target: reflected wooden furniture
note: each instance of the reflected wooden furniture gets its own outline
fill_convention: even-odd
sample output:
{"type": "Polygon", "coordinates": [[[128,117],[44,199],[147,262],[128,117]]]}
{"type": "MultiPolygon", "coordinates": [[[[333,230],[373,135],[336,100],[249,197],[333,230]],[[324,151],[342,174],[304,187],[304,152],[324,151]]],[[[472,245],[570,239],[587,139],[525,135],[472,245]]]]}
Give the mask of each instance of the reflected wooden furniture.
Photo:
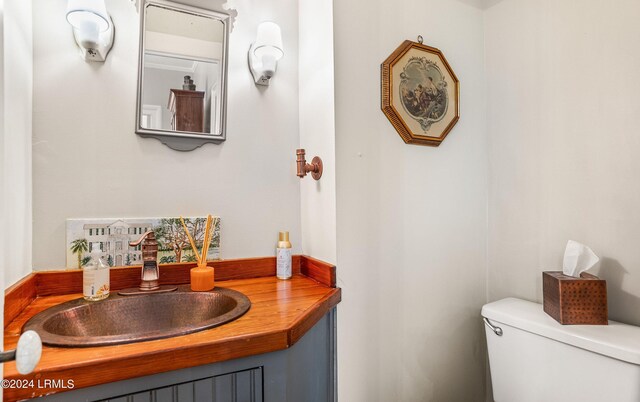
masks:
{"type": "Polygon", "coordinates": [[[198,91],[183,90],[175,89],[171,89],[168,108],[172,115],[171,122],[171,126],[173,131],[198,132],[204,132],[204,91],[198,91]]]}

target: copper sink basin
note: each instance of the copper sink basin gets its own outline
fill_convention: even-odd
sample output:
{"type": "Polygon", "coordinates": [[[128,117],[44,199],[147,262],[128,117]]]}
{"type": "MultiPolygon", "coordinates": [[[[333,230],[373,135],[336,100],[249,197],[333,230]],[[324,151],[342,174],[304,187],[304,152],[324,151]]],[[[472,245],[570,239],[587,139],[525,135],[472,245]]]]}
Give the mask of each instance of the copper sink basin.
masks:
{"type": "Polygon", "coordinates": [[[112,295],[106,300],[93,302],[77,299],[49,308],[31,318],[23,327],[23,331],[34,330],[39,334],[44,344],[67,347],[83,347],[111,345],[151,340],[183,335],[215,327],[236,319],[248,311],[251,304],[248,298],[241,293],[230,289],[217,287],[210,292],[191,292],[187,284],[170,293],[146,294],[131,296],[112,295]]]}

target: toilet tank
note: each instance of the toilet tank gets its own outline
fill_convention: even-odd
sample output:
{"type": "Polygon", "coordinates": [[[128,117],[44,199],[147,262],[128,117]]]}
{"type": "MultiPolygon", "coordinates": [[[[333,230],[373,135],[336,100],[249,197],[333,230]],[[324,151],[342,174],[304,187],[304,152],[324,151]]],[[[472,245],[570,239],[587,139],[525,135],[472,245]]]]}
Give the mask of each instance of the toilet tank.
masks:
{"type": "Polygon", "coordinates": [[[482,315],[490,324],[503,330],[499,337],[489,325],[485,325],[494,400],[498,402],[552,402],[556,401],[571,402],[640,402],[640,328],[612,321],[606,326],[576,325],[561,325],[543,311],[543,305],[513,298],[508,298],[482,306],[482,315]]]}

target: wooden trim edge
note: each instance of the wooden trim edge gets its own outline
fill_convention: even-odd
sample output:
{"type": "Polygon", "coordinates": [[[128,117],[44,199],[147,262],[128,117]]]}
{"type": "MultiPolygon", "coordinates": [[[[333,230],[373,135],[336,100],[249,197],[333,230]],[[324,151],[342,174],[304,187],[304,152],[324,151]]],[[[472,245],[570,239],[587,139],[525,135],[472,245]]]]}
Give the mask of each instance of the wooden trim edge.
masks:
{"type": "MultiPolygon", "coordinates": [[[[86,365],[76,365],[62,366],[55,370],[30,374],[13,378],[37,381],[39,377],[66,379],[74,379],[74,389],[80,389],[112,382],[135,378],[202,365],[287,349],[297,342],[333,308],[341,301],[341,289],[337,288],[332,290],[324,297],[307,310],[287,328],[271,332],[222,340],[193,347],[188,345],[178,348],[127,356],[110,360],[107,367],[103,362],[99,369],[106,375],[96,376],[94,370],[88,370],[86,365]],[[155,364],[148,364],[151,360],[155,364]]],[[[3,390],[4,401],[14,401],[41,396],[47,394],[68,391],[68,389],[57,388],[35,389],[7,388],[3,390]]]]}
{"type": "MultiPolygon", "coordinates": [[[[276,276],[276,257],[256,257],[254,258],[234,259],[214,261],[209,261],[208,265],[214,268],[216,281],[221,281],[276,276]]],[[[69,270],[43,271],[35,272],[37,283],[37,296],[47,296],[82,292],[82,271],[75,269],[69,270]]],[[[195,267],[197,263],[174,263],[160,265],[160,284],[186,284],[190,282],[190,269],[195,267]]],[[[131,266],[127,267],[111,267],[111,290],[117,290],[133,287],[138,287],[140,283],[140,272],[141,266],[131,266]]]]}
{"type": "Polygon", "coordinates": [[[325,315],[341,301],[341,288],[337,288],[313,306],[313,310],[308,314],[303,315],[290,326],[288,333],[288,343],[289,347],[295,344],[299,340],[325,315]]]}
{"type": "Polygon", "coordinates": [[[37,298],[36,276],[33,272],[26,276],[5,290],[4,323],[4,328],[12,321],[30,304],[37,298]]]}
{"type": "MultiPolygon", "coordinates": [[[[225,347],[217,347],[216,343],[194,347],[186,347],[181,350],[169,350],[156,352],[151,355],[147,354],[126,357],[110,361],[111,367],[100,368],[101,372],[107,372],[102,376],[97,377],[94,371],[83,368],[73,367],[47,372],[45,378],[66,379],[74,379],[74,390],[125,380],[208,364],[281,350],[286,348],[286,338],[282,332],[274,332],[248,338],[231,339],[220,342],[225,347]]],[[[71,390],[63,388],[4,388],[2,397],[5,402],[16,401],[45,396],[51,394],[59,394],[71,390]]],[[[33,381],[37,383],[39,378],[43,378],[43,373],[32,373],[17,377],[22,381],[33,381]]]]}
{"type": "MultiPolygon", "coordinates": [[[[35,271],[29,274],[5,290],[4,324],[5,328],[13,320],[37,297],[60,295],[82,292],[82,271],[77,269],[67,270],[35,271]]],[[[275,256],[211,261],[207,264],[214,267],[216,281],[221,281],[276,276],[276,260],[275,256]]],[[[292,270],[294,274],[300,273],[328,287],[336,287],[336,266],[305,255],[293,255],[292,260],[292,270]]],[[[160,265],[160,284],[185,284],[190,282],[190,269],[197,265],[194,263],[176,263],[160,265]]],[[[130,266],[128,267],[113,267],[110,272],[112,291],[139,286],[140,280],[140,266],[130,266]]]]}
{"type": "Polygon", "coordinates": [[[304,255],[302,255],[300,259],[300,273],[326,286],[334,288],[336,287],[336,266],[314,258],[304,255]]]}

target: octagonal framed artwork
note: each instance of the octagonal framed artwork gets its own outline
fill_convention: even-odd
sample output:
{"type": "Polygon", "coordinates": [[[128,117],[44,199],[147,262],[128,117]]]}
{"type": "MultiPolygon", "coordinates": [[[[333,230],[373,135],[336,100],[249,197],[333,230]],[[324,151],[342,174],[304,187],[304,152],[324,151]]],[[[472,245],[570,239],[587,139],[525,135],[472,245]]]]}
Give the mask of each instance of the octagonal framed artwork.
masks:
{"type": "Polygon", "coordinates": [[[455,125],[459,119],[459,81],[445,57],[439,49],[424,45],[419,36],[419,42],[405,40],[381,65],[381,109],[404,141],[409,144],[439,146],[455,125]]]}

